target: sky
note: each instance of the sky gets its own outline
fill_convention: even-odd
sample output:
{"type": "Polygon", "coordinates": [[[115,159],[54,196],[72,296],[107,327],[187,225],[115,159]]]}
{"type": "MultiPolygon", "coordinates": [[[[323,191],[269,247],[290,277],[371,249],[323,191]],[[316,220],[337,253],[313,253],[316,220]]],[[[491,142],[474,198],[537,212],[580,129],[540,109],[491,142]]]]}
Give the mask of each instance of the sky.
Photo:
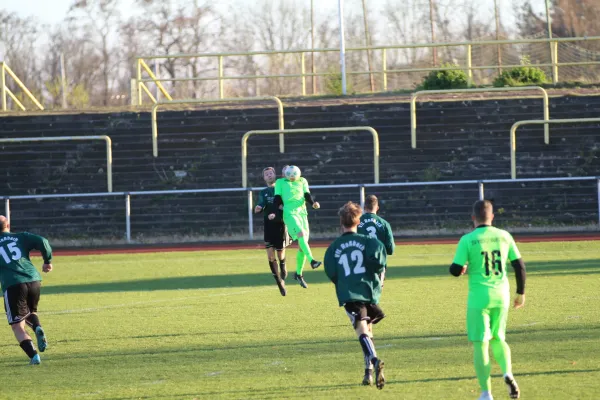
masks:
{"type": "MultiPolygon", "coordinates": [[[[38,18],[42,22],[51,24],[59,22],[64,18],[73,0],[1,0],[0,7],[15,12],[21,16],[28,16],[32,15],[38,18]]],[[[337,10],[338,0],[315,0],[315,11],[317,15],[330,15],[337,10]]],[[[253,0],[220,0],[216,2],[219,8],[225,11],[232,6],[238,6],[244,4],[252,4],[253,0]]],[[[345,6],[347,13],[360,12],[361,0],[345,0],[345,6]]],[[[387,0],[367,0],[368,7],[380,8],[387,0]]],[[[498,0],[501,8],[512,7],[513,0],[498,0]]],[[[123,0],[124,5],[122,8],[123,15],[127,15],[127,10],[134,0],[123,0]]],[[[537,6],[536,11],[543,12],[544,0],[533,0],[537,6]]],[[[493,0],[480,0],[488,9],[493,5],[493,0]]],[[[308,8],[311,0],[305,0],[308,8]]],[[[275,1],[286,1],[284,0],[272,0],[275,1]]]]}
{"type": "MultiPolygon", "coordinates": [[[[63,20],[74,0],[0,0],[0,8],[16,13],[22,17],[34,16],[44,24],[56,24],[63,20]]],[[[338,0],[314,0],[315,8],[315,17],[317,21],[332,16],[337,16],[338,0]]],[[[515,3],[520,3],[521,0],[498,0],[504,25],[509,26],[514,25],[514,15],[515,3]]],[[[251,5],[255,0],[220,0],[213,2],[219,10],[225,13],[232,8],[251,5]]],[[[362,0],[345,0],[345,16],[362,13],[362,0]]],[[[370,12],[378,12],[388,0],[366,0],[370,12]]],[[[133,9],[134,0],[121,0],[123,4],[121,8],[122,16],[127,17],[132,14],[129,10],[133,9]]],[[[476,0],[482,4],[481,10],[486,16],[492,13],[494,0],[476,0]]],[[[541,14],[544,10],[544,0],[533,0],[535,10],[541,14]]],[[[306,2],[306,8],[310,7],[310,0],[295,0],[299,3],[306,2]]],[[[423,0],[423,7],[427,6],[427,0],[423,0]]],[[[436,0],[443,4],[445,0],[436,0]]],[[[275,1],[287,1],[285,0],[271,0],[275,1]]],[[[199,1],[203,3],[209,0],[199,1]]]]}

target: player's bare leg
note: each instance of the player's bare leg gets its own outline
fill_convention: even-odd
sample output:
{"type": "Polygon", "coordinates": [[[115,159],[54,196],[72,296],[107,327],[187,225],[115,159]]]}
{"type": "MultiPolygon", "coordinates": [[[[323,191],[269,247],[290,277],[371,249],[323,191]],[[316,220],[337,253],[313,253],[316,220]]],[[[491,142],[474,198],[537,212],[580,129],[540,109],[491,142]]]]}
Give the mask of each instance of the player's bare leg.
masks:
{"type": "Polygon", "coordinates": [[[283,250],[277,250],[277,257],[279,261],[280,275],[281,280],[285,280],[287,277],[287,271],[285,261],[285,249],[281,249],[283,250]]]}
{"type": "Polygon", "coordinates": [[[30,364],[35,365],[40,364],[41,362],[40,358],[34,346],[31,338],[25,329],[25,320],[16,323],[11,325],[11,327],[16,338],[20,345],[20,346],[30,359],[30,364]]]}
{"type": "Polygon", "coordinates": [[[373,369],[375,373],[375,382],[378,389],[382,389],[385,384],[385,379],[383,371],[384,369],[384,362],[378,358],[372,338],[372,324],[367,323],[367,321],[359,321],[356,326],[355,330],[364,353],[365,361],[365,375],[363,379],[363,385],[370,385],[373,381],[373,369]]]}
{"type": "Polygon", "coordinates": [[[279,275],[279,267],[276,258],[275,254],[275,250],[271,247],[267,248],[267,253],[269,262],[269,266],[278,287],[282,296],[286,296],[286,291],[285,284],[279,275]]]}

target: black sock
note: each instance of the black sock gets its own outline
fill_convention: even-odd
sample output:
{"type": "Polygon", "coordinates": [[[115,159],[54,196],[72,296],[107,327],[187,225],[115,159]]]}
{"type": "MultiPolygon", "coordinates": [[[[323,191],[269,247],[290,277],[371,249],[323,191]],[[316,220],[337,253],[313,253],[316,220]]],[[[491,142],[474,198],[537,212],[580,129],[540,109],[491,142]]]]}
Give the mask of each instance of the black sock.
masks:
{"type": "Polygon", "coordinates": [[[272,273],[275,278],[277,279],[279,278],[279,274],[278,270],[277,261],[275,260],[269,261],[269,266],[272,273]]]}
{"type": "Polygon", "coordinates": [[[374,359],[377,357],[374,345],[368,335],[364,334],[363,334],[359,337],[359,341],[361,345],[365,358],[365,365],[367,365],[367,358],[369,363],[374,359]]]}
{"type": "Polygon", "coordinates": [[[283,259],[279,261],[279,265],[281,270],[285,270],[286,268],[285,259],[283,259]]]}
{"type": "Polygon", "coordinates": [[[38,354],[35,348],[31,339],[27,339],[20,342],[20,346],[30,359],[34,357],[37,353],[38,354]]]}
{"type": "Polygon", "coordinates": [[[31,313],[26,319],[26,323],[35,331],[37,327],[41,326],[41,324],[37,315],[38,314],[31,313]]]}

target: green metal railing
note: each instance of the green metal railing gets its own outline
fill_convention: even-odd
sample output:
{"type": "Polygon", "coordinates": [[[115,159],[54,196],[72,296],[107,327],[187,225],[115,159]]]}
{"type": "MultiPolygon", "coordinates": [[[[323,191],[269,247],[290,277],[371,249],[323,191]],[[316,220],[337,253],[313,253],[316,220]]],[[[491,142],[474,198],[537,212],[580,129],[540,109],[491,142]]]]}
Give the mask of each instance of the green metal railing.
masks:
{"type": "Polygon", "coordinates": [[[247,142],[250,136],[254,135],[275,134],[300,134],[321,133],[344,132],[365,131],[371,133],[373,140],[373,152],[374,160],[373,164],[374,172],[374,182],[375,184],[379,183],[379,140],[377,131],[374,128],[366,126],[359,126],[355,127],[343,127],[323,128],[301,129],[275,130],[256,130],[245,133],[241,140],[242,154],[242,187],[247,188],[247,142]]]}
{"type": "MultiPolygon", "coordinates": [[[[510,137],[511,169],[511,178],[516,180],[516,130],[521,126],[527,125],[558,124],[581,123],[585,123],[600,122],[600,118],[577,118],[575,119],[567,119],[545,120],[527,120],[519,121],[513,124],[510,131],[510,137]]],[[[549,144],[549,136],[547,142],[546,140],[546,144],[549,144]]]]}
{"type": "MultiPolygon", "coordinates": [[[[493,92],[524,91],[529,91],[533,90],[541,92],[543,100],[543,116],[544,120],[549,120],[549,99],[546,90],[538,86],[529,86],[525,87],[514,87],[492,88],[462,89],[430,90],[418,91],[412,94],[410,106],[411,116],[411,145],[414,150],[417,146],[416,131],[417,126],[416,109],[416,100],[418,96],[425,95],[457,93],[468,93],[493,92]]],[[[545,124],[544,128],[545,136],[545,143],[549,144],[549,125],[545,124]]],[[[430,99],[429,102],[440,101],[435,99],[430,99]]]]}
{"type": "Polygon", "coordinates": [[[21,111],[26,111],[26,107],[22,103],[8,87],[7,84],[7,75],[11,77],[16,84],[39,110],[44,110],[43,106],[28,89],[12,70],[4,62],[0,62],[0,99],[2,111],[8,111],[8,100],[7,96],[11,98],[15,105],[21,109],[21,111]]]}
{"type": "Polygon", "coordinates": [[[106,146],[107,183],[107,191],[112,192],[113,185],[112,178],[112,142],[109,136],[103,135],[97,136],[76,136],[54,137],[37,137],[15,138],[0,138],[0,143],[36,142],[70,141],[95,140],[101,140],[105,142],[106,146]]]}
{"type": "MultiPolygon", "coordinates": [[[[157,141],[158,137],[157,115],[157,111],[160,106],[188,104],[215,103],[224,102],[264,101],[272,100],[277,104],[278,110],[278,124],[279,130],[284,131],[284,115],[283,104],[279,98],[274,96],[263,96],[261,97],[242,98],[220,99],[200,99],[178,100],[166,102],[159,102],[153,105],[151,113],[152,133],[153,153],[154,157],[158,157],[158,145],[157,141]]],[[[279,134],[279,140],[280,152],[284,154],[284,138],[283,134],[279,134]]]]}
{"type": "MultiPolygon", "coordinates": [[[[306,65],[306,54],[319,54],[339,52],[339,48],[324,48],[322,49],[305,49],[278,51],[261,51],[162,55],[144,56],[137,57],[137,76],[138,104],[141,104],[143,90],[156,102],[145,84],[151,82],[156,84],[164,95],[169,98],[161,82],[218,81],[219,98],[225,98],[224,81],[229,80],[265,79],[276,78],[290,78],[301,79],[301,95],[306,96],[306,78],[311,77],[337,76],[339,72],[307,72],[306,65]],[[284,55],[287,54],[299,54],[298,73],[287,74],[241,75],[226,76],[224,69],[224,61],[229,57],[272,55],[284,55]],[[158,77],[152,72],[144,60],[169,59],[190,59],[192,58],[215,58],[218,69],[217,76],[170,78],[158,77]],[[148,73],[149,78],[142,78],[143,69],[148,73]]],[[[488,46],[549,43],[551,50],[551,63],[532,63],[527,66],[534,67],[551,67],[553,84],[558,82],[559,68],[570,66],[585,66],[600,65],[600,60],[592,61],[560,62],[558,43],[565,43],[599,41],[600,36],[593,37],[557,38],[507,40],[494,40],[462,42],[428,43],[397,45],[388,45],[347,48],[346,52],[366,51],[380,52],[381,65],[379,70],[369,71],[349,71],[347,75],[363,75],[374,74],[379,75],[383,92],[388,90],[388,78],[390,74],[395,74],[444,70],[465,70],[468,76],[468,83],[470,87],[473,83],[473,71],[482,70],[498,70],[507,69],[523,66],[510,64],[496,65],[473,65],[472,46],[488,46]],[[423,67],[395,69],[388,69],[388,51],[393,50],[423,48],[452,48],[461,47],[465,49],[465,56],[464,65],[423,67]]]]}

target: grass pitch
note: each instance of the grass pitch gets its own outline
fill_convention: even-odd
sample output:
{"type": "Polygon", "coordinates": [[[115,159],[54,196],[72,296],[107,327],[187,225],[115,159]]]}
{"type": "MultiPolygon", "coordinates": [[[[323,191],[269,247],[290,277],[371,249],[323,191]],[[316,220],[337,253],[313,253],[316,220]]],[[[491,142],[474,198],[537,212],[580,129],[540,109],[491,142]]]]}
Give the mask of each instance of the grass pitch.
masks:
{"type": "MultiPolygon", "coordinates": [[[[455,245],[399,246],[391,259],[381,304],[388,317],[375,327],[376,347],[386,364],[387,385],[383,390],[360,386],[363,370],[362,352],[343,310],[337,307],[333,286],[327,282],[323,269],[304,273],[310,288],[303,289],[288,277],[288,297],[281,297],[269,273],[264,250],[227,251],[58,257],[54,260],[55,272],[45,276],[39,315],[49,338],[49,348],[42,356],[42,365],[31,368],[7,325],[0,330],[1,399],[199,399],[364,398],[368,396],[391,399],[476,399],[479,392],[472,365],[470,347],[464,334],[467,278],[457,279],[447,273],[455,245]]],[[[527,307],[510,313],[507,339],[512,348],[514,371],[525,399],[599,399],[600,391],[600,242],[523,243],[519,246],[528,268],[527,307]]],[[[508,398],[497,365],[493,367],[493,391],[496,399],[508,398]]],[[[295,250],[288,251],[288,270],[294,271],[295,250]]],[[[321,258],[325,249],[315,249],[316,258],[321,258]]]]}

